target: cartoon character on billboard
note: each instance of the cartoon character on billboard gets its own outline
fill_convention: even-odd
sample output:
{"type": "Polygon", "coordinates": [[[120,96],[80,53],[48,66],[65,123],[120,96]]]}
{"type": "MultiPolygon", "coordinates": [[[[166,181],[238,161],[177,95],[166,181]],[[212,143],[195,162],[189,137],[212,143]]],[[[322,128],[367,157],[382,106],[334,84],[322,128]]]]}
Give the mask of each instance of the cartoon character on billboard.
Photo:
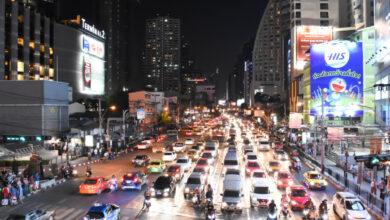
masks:
{"type": "Polygon", "coordinates": [[[91,89],[91,76],[92,72],[91,67],[91,63],[87,57],[85,55],[83,61],[83,73],[84,87],[85,91],[87,89],[91,89]]]}

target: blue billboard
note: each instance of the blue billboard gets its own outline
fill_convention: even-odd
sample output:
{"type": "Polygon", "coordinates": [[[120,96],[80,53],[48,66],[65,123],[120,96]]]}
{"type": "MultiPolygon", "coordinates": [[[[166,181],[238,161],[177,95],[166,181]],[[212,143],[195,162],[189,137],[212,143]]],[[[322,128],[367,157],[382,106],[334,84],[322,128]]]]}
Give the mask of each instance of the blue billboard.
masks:
{"type": "Polygon", "coordinates": [[[310,45],[311,79],[311,91],[310,114],[321,116],[324,110],[324,116],[347,117],[358,117],[363,116],[363,55],[361,42],[334,42],[310,45]],[[321,101],[323,98],[323,104],[321,101]]]}

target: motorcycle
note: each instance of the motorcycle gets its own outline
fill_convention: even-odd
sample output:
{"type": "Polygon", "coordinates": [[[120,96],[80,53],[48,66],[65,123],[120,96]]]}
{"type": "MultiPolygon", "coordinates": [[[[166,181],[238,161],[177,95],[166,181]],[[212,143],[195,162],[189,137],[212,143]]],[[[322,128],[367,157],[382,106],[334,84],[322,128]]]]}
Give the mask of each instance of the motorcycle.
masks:
{"type": "Polygon", "coordinates": [[[289,167],[290,171],[294,171],[293,170],[297,172],[298,174],[299,172],[300,171],[302,167],[301,168],[301,163],[300,159],[296,157],[292,157],[291,160],[290,165],[289,167]]]}
{"type": "Polygon", "coordinates": [[[321,220],[328,220],[328,211],[326,210],[322,210],[324,211],[319,211],[318,215],[318,219],[321,220]]]}
{"type": "Polygon", "coordinates": [[[118,185],[117,181],[111,180],[110,188],[111,192],[113,192],[117,190],[118,186],[118,185]]]}
{"type": "Polygon", "coordinates": [[[303,211],[303,216],[304,214],[303,219],[306,220],[315,220],[317,216],[316,217],[316,212],[314,207],[305,207],[303,211]]]}
{"type": "Polygon", "coordinates": [[[145,207],[147,212],[148,212],[151,205],[151,201],[150,198],[146,198],[145,201],[145,207]]]}
{"type": "Polygon", "coordinates": [[[193,206],[195,207],[200,205],[200,201],[199,196],[198,194],[194,194],[192,200],[193,206]]]}
{"type": "Polygon", "coordinates": [[[207,210],[206,216],[206,220],[215,220],[215,209],[211,209],[213,210],[207,210]]]}
{"type": "Polygon", "coordinates": [[[286,201],[282,201],[281,206],[282,207],[281,214],[285,219],[288,219],[289,212],[288,207],[288,202],[286,201]]]}
{"type": "Polygon", "coordinates": [[[277,210],[276,209],[272,212],[268,211],[268,215],[267,220],[277,220],[277,210]]]}

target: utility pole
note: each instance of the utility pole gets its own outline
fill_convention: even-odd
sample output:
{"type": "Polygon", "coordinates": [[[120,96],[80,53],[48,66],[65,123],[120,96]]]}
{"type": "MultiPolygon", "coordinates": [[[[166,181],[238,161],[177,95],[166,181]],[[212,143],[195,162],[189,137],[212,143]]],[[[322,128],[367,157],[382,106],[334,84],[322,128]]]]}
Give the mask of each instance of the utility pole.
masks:
{"type": "Polygon", "coordinates": [[[324,92],[322,89],[321,96],[321,109],[322,113],[321,130],[321,161],[321,173],[324,173],[324,152],[325,154],[324,145],[324,92]]]}

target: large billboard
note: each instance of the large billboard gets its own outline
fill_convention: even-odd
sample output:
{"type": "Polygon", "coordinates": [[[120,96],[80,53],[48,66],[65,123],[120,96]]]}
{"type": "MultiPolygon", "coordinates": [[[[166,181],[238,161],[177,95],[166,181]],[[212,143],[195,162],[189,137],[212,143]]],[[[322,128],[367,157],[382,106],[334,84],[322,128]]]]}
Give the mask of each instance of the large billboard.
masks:
{"type": "Polygon", "coordinates": [[[304,66],[305,60],[310,57],[310,53],[308,53],[309,49],[310,49],[310,45],[315,44],[324,43],[332,40],[332,27],[310,26],[296,26],[296,39],[295,46],[296,44],[295,53],[295,59],[294,69],[298,69],[302,70],[304,66]]]}
{"type": "Polygon", "coordinates": [[[390,54],[390,4],[389,0],[375,0],[375,24],[376,38],[375,42],[376,46],[376,55],[375,59],[377,63],[379,63],[378,67],[380,72],[390,66],[390,59],[388,58],[390,54]]]}
{"type": "Polygon", "coordinates": [[[341,42],[331,42],[320,44],[311,45],[310,53],[311,59],[311,90],[310,115],[322,115],[322,109],[324,112],[324,116],[341,116],[345,117],[350,116],[354,117],[363,115],[363,55],[361,42],[350,42],[345,41],[341,42]]]}

